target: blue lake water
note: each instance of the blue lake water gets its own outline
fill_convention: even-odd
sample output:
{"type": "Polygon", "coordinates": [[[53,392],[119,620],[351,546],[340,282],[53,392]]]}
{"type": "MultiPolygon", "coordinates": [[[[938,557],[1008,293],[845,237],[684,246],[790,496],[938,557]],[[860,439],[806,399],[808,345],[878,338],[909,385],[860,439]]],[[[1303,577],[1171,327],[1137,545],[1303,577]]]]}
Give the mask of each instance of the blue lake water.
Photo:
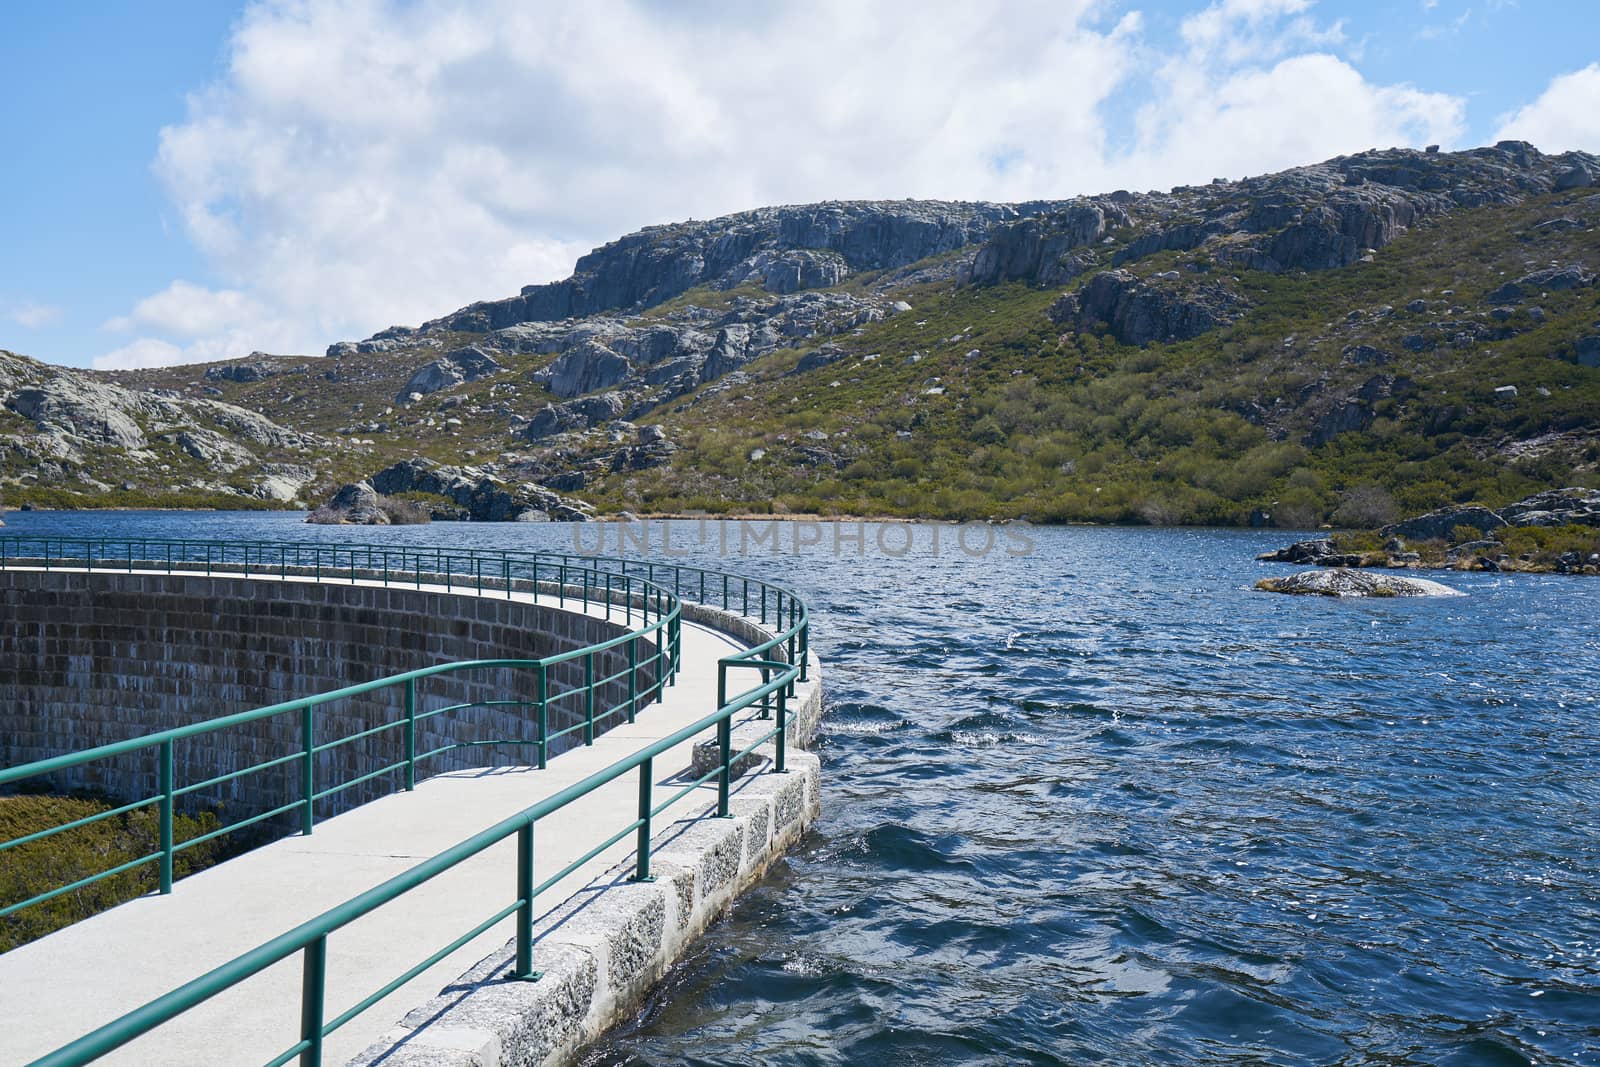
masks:
{"type": "MultiPolygon", "coordinates": [[[[809,598],[830,702],[819,745],[827,790],[818,829],[691,952],[635,1021],[590,1054],[585,1063],[965,1063],[1600,1064],[1600,581],[1552,576],[1442,575],[1467,598],[1335,601],[1255,593],[1254,579],[1291,570],[1251,559],[1291,538],[1280,532],[1074,528],[1028,530],[1033,552],[1002,539],[985,555],[981,530],[932,551],[930,527],[867,528],[865,544],[823,536],[797,554],[786,531],[776,554],[732,525],[676,523],[670,535],[689,560],[777,577],[809,598]]],[[[309,527],[284,514],[8,514],[6,532],[371,541],[571,550],[571,526],[470,525],[364,530],[309,527]]],[[[599,527],[576,531],[591,550],[599,527]]]]}

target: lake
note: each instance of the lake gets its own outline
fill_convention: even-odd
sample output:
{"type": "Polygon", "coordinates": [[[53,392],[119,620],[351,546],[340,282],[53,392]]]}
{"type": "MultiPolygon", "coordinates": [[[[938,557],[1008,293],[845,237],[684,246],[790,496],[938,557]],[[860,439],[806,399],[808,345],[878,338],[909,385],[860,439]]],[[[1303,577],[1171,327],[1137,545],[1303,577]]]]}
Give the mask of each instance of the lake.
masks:
{"type": "MultiPolygon", "coordinates": [[[[935,551],[931,527],[770,527],[685,521],[647,530],[651,554],[775,577],[808,597],[829,700],[818,748],[824,764],[824,815],[815,832],[690,953],[632,1024],[587,1056],[586,1063],[979,1063],[1600,1064],[1600,581],[1549,575],[1431,574],[1468,597],[1337,601],[1255,593],[1256,578],[1293,571],[1251,557],[1295,538],[1282,531],[1086,528],[943,530],[935,551]]],[[[366,528],[309,527],[287,513],[9,513],[5,534],[331,540],[568,551],[595,548],[602,528],[528,524],[366,528]]]]}

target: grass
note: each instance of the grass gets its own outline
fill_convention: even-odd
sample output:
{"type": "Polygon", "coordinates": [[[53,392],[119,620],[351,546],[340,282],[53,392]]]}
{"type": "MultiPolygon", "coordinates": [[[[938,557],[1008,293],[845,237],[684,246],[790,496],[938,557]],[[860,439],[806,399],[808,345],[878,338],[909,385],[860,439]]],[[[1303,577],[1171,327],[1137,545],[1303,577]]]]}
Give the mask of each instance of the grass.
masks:
{"type": "MultiPolygon", "coordinates": [[[[159,850],[159,816],[153,805],[6,850],[0,863],[0,907],[8,906],[150,854],[159,850]]],[[[152,861],[0,918],[0,951],[8,950],[158,888],[158,867],[152,861]]],[[[22,794],[0,797],[0,842],[9,841],[110,810],[121,805],[105,797],[22,794]]],[[[180,878],[211,865],[224,856],[222,842],[213,839],[174,855],[174,878],[180,878]]],[[[179,815],[174,820],[174,842],[178,844],[217,829],[217,816],[205,812],[197,816],[179,815]]]]}
{"type": "MultiPolygon", "coordinates": [[[[1521,315],[1515,336],[1457,349],[1444,339],[1429,351],[1411,352],[1402,340],[1433,322],[1471,318],[1484,291],[1549,259],[1600,261],[1600,230],[1530,238],[1531,226],[1544,217],[1574,211],[1574,197],[1563,193],[1511,208],[1470,210],[1415,229],[1365,265],[1317,274],[1238,274],[1238,287],[1256,306],[1239,324],[1184,343],[1135,348],[1102,335],[1059,333],[1043,313],[1057,293],[1013,285],[984,289],[933,287],[904,294],[914,309],[846,338],[848,358],[804,375],[790,373],[805,352],[779,352],[750,366],[750,383],[729,390],[717,383],[652,414],[684,448],[668,467],[611,475],[593,489],[599,503],[637,511],[749,511],[754,500],[798,512],[1078,521],[1243,524],[1256,509],[1283,515],[1289,527],[1329,522],[1352,492],[1380,489],[1403,515],[1471,499],[1499,505],[1545,488],[1596,481],[1600,438],[1578,439],[1512,458],[1499,443],[1592,428],[1600,403],[1600,373],[1562,358],[1574,338],[1600,317],[1600,293],[1593,289],[1547,294],[1543,325],[1521,315]],[[1305,440],[1319,413],[1380,373],[1396,379],[1392,396],[1374,400],[1371,426],[1315,446],[1305,440]],[[1379,347],[1393,358],[1383,367],[1352,365],[1341,352],[1358,344],[1379,347]],[[1506,405],[1493,392],[1501,383],[1519,386],[1518,402],[1506,405]],[[1403,310],[1418,297],[1432,302],[1425,315],[1403,310]]],[[[1133,266],[1137,273],[1178,265],[1184,256],[1165,252],[1133,266]]]]}
{"type": "MultiPolygon", "coordinates": [[[[1572,359],[1575,340],[1600,329],[1600,287],[1545,294],[1520,306],[1504,324],[1488,319],[1484,293],[1551,261],[1600,267],[1600,209],[1580,191],[1532,198],[1521,205],[1464,210],[1423,222],[1367,262],[1332,272],[1272,274],[1217,271],[1203,252],[1158,252],[1123,266],[1140,275],[1176,268],[1166,287],[1226,283],[1251,303],[1238,323],[1185,342],[1136,348],[1101,333],[1062,331],[1045,314],[1060,292],[1013,284],[981,289],[942,283],[895,287],[881,295],[910,302],[913,310],[826,340],[846,350],[845,359],[804,374],[793,373],[808,349],[782,349],[747,366],[740,381],[719,380],[639,416],[638,422],[661,422],[681,449],[663,466],[606,473],[614,447],[600,431],[568,444],[563,466],[595,463],[598,474],[579,495],[605,510],[1031,519],[1040,522],[1245,523],[1261,511],[1282,527],[1372,524],[1373,500],[1403,516],[1470,500],[1498,506],[1542,489],[1600,480],[1600,372],[1572,359]],[[1364,427],[1312,444],[1317,421],[1368,386],[1364,427]],[[1472,323],[1504,333],[1461,345],[1453,323],[1472,323]],[[1561,215],[1586,218],[1589,228],[1540,232],[1537,223],[1561,215]],[[1356,345],[1389,353],[1382,366],[1343,358],[1356,345]],[[1495,395],[1503,384],[1519,389],[1513,402],[1495,395]]],[[[322,480],[305,494],[319,500],[338,486],[415,454],[453,465],[497,461],[554,470],[549,451],[516,438],[513,427],[553,398],[526,377],[554,355],[505,356],[506,372],[401,406],[394,399],[415,367],[477,337],[452,333],[441,347],[309,361],[309,371],[246,384],[204,382],[193,367],[123,373],[128,384],[198,391],[211,388],[282,423],[330,435],[322,480]]],[[[58,483],[2,489],[11,506],[282,506],[218,493],[73,493],[58,483]]],[[[702,286],[642,313],[644,322],[669,317],[691,304],[724,310],[740,299],[771,300],[755,286],[724,290],[702,286]]],[[[80,473],[121,485],[114,457],[94,457],[80,473]]],[[[841,291],[878,292],[882,271],[848,278],[841,291]]],[[[182,472],[192,460],[160,454],[155,462],[182,472]]],[[[1106,257],[1139,234],[1116,232],[1106,257]]],[[[248,487],[248,470],[228,483],[248,487]]]]}

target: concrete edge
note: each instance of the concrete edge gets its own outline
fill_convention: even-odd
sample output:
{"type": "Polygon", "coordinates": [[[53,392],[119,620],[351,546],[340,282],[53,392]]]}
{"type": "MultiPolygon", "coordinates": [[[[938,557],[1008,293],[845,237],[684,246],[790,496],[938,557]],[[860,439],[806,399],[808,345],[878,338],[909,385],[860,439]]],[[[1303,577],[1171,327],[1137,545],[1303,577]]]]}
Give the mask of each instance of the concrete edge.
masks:
{"type": "Polygon", "coordinates": [[[510,980],[514,941],[484,959],[433,998],[406,1015],[394,1029],[350,1061],[351,1067],[555,1067],[573,1062],[585,1048],[633,1011],[688,946],[784,852],[794,845],[820,813],[820,762],[814,754],[796,750],[788,756],[788,772],[750,775],[737,787],[727,820],[701,815],[676,821],[653,838],[653,883],[632,882],[632,861],[613,867],[539,921],[535,930],[534,966],[543,976],[533,983],[510,980]]]}

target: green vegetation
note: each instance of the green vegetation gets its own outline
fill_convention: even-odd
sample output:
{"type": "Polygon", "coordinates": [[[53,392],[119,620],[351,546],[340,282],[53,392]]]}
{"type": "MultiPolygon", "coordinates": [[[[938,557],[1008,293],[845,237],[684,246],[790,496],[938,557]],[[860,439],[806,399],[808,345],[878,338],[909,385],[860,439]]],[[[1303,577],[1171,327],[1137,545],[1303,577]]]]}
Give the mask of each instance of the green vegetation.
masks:
{"type": "MultiPolygon", "coordinates": [[[[1600,372],[1570,359],[1571,340],[1600,318],[1600,288],[1545,293],[1537,316],[1520,307],[1500,332],[1464,342],[1449,333],[1452,322],[1489,323],[1481,295],[1542,261],[1600,261],[1600,229],[1532,236],[1537,222],[1575,209],[1574,194],[1559,194],[1512,207],[1463,211],[1417,228],[1367,262],[1345,270],[1277,275],[1241,271],[1237,287],[1255,306],[1239,323],[1189,341],[1136,348],[1104,335],[1060,331],[1044,312],[1059,293],[1014,285],[983,289],[931,286],[903,292],[915,310],[868,326],[847,340],[848,357],[803,375],[791,373],[804,352],[782,351],[750,365],[751,381],[735,390],[712,386],[652,414],[684,448],[667,467],[607,476],[587,495],[604,505],[638,511],[782,512],[1112,522],[1242,524],[1259,508],[1281,526],[1374,525],[1453,502],[1501,504],[1546,488],[1596,483],[1600,438],[1591,432],[1600,403],[1600,372]],[[1367,425],[1314,444],[1317,418],[1367,387],[1367,425]],[[1359,345],[1385,353],[1379,366],[1343,355],[1359,345]],[[1510,403],[1493,392],[1507,383],[1520,391],[1510,403]],[[1504,442],[1534,442],[1509,451],[1504,442]]],[[[1135,265],[1136,273],[1179,264],[1181,255],[1166,252],[1135,265]]]]}
{"type": "MultiPolygon", "coordinates": [[[[159,851],[159,817],[153,805],[7,849],[0,860],[0,907],[5,907],[159,851]]],[[[15,947],[158,888],[158,867],[152,861],[0,918],[0,952],[15,947]]],[[[0,842],[10,841],[111,810],[120,804],[101,797],[22,794],[0,797],[0,842]]],[[[180,878],[211,865],[224,856],[222,843],[215,838],[174,855],[174,877],[180,878]]],[[[174,842],[179,844],[216,829],[219,821],[211,812],[193,816],[177,815],[174,824],[174,842]]]]}
{"type": "MultiPolygon", "coordinates": [[[[1600,286],[1537,293],[1509,308],[1491,309],[1485,295],[1505,282],[1554,263],[1600,267],[1600,206],[1589,189],[1435,216],[1354,267],[1310,273],[1229,272],[1208,252],[1162,251],[1123,265],[1139,277],[1172,270],[1163,291],[1223,284],[1249,303],[1238,322],[1184,342],[1133,347],[1106,333],[1057,326],[1046,313],[1061,292],[1015,283],[989,288],[891,282],[900,271],[852,275],[838,289],[908,302],[913,310],[767,356],[634,419],[663,425],[677,450],[658,467],[612,462],[631,438],[604,428],[532,444],[519,429],[554,397],[528,377],[555,355],[496,353],[505,371],[403,404],[394,400],[416,368],[451,348],[483,340],[473,333],[436,334],[422,347],[344,355],[253,382],[205,381],[196,367],[120,372],[112,378],[127,385],[213,396],[257,410],[281,424],[331,436],[308,501],[408,456],[487,467],[506,480],[542,481],[580,468],[587,482],[576,494],[606,510],[642,513],[804,513],[1131,523],[1370,527],[1453,503],[1504,504],[1541,490],[1600,479],[1600,369],[1579,363],[1579,340],[1600,333],[1600,286]],[[843,357],[802,374],[797,364],[825,344],[843,357]]],[[[61,488],[88,477],[123,485],[114,457],[98,455],[45,485],[6,486],[9,506],[279,507],[253,497],[125,491],[73,494],[61,488]]],[[[727,291],[704,285],[642,313],[642,321],[666,320],[693,305],[720,311],[773,297],[750,284],[727,291]]],[[[196,461],[156,435],[138,485],[160,484],[156,471],[195,470],[196,461]]],[[[1101,262],[1149,226],[1115,231],[1101,262]]],[[[952,270],[971,248],[923,262],[952,270]]],[[[248,490],[254,471],[238,470],[227,484],[248,490]]],[[[271,462],[309,462],[309,456],[272,455],[271,462]]]]}
{"type": "Polygon", "coordinates": [[[116,490],[75,492],[63,486],[33,484],[6,488],[4,498],[6,508],[19,508],[25,505],[36,509],[55,510],[94,508],[145,510],[281,510],[290,505],[249,496],[188,490],[180,491],[116,490]]]}
{"type": "Polygon", "coordinates": [[[1562,556],[1575,553],[1580,560],[1587,561],[1590,557],[1600,553],[1600,528],[1571,525],[1559,527],[1517,527],[1496,531],[1496,537],[1503,544],[1505,552],[1518,559],[1530,563],[1553,566],[1562,556]]]}

